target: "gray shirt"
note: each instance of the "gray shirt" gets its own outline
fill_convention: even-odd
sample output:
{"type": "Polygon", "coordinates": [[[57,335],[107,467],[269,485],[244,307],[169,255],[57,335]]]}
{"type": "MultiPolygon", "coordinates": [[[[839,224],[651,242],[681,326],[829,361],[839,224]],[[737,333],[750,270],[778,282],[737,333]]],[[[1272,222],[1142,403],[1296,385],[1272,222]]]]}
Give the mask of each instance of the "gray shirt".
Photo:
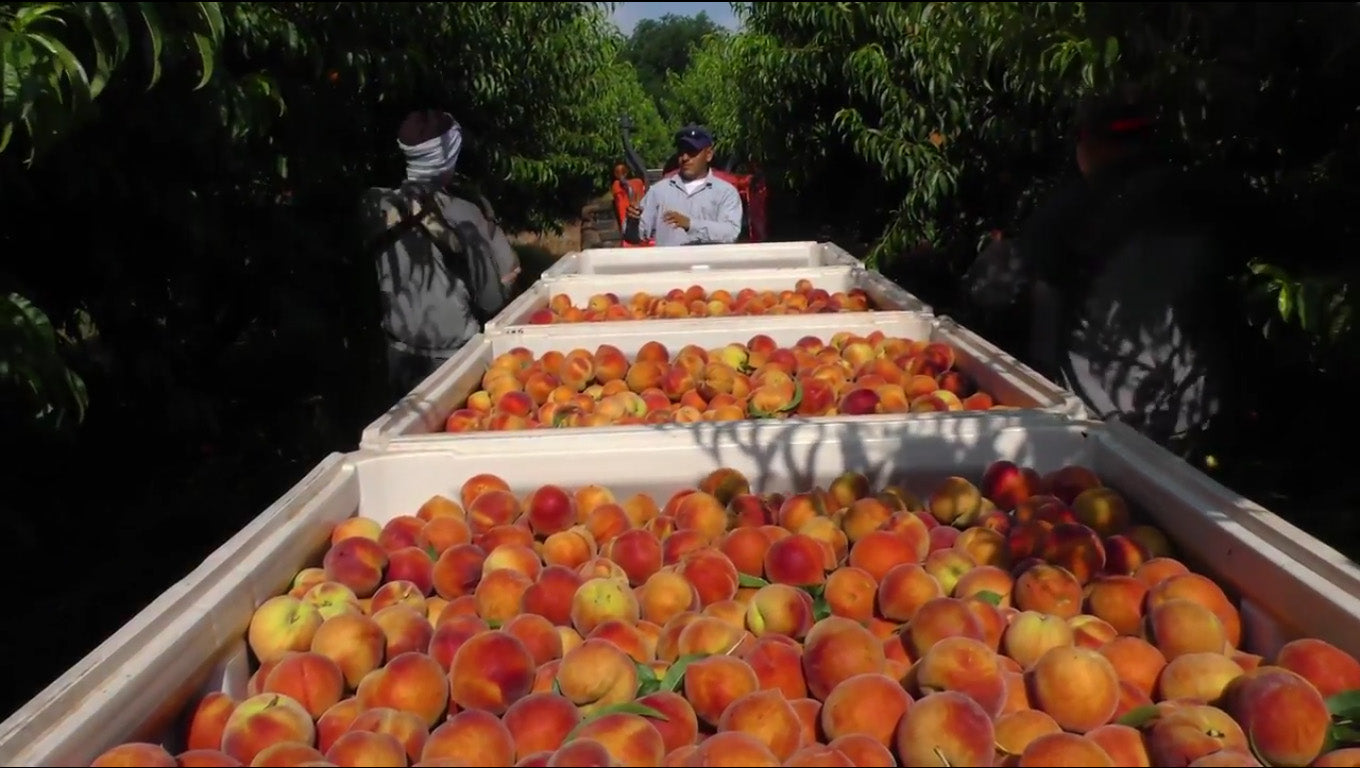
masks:
{"type": "Polygon", "coordinates": [[[740,233],[743,210],[741,198],[735,186],[719,178],[710,171],[704,182],[693,193],[686,191],[684,182],[677,173],[658,182],[649,188],[640,206],[639,235],[643,240],[654,236],[656,246],[670,246],[717,243],[735,243],[740,233]],[[690,217],[690,227],[687,231],[666,223],[661,217],[668,211],[676,211],[690,217]]]}
{"type": "MultiPolygon", "coordinates": [[[[440,359],[449,357],[483,329],[474,309],[489,317],[504,307],[519,267],[518,258],[503,230],[476,203],[439,191],[434,194],[439,209],[421,219],[423,226],[412,227],[374,254],[383,314],[382,324],[391,345],[404,351],[440,359]],[[451,264],[433,240],[438,239],[459,261],[451,264]]],[[[363,198],[363,212],[367,232],[371,238],[398,225],[407,215],[419,209],[418,187],[409,185],[395,189],[371,188],[363,198]]]]}

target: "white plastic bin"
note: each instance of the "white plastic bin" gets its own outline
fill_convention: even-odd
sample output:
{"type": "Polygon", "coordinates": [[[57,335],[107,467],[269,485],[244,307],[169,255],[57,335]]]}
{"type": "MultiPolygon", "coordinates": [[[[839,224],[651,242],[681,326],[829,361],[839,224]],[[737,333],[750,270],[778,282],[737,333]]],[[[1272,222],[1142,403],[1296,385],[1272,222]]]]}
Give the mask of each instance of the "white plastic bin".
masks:
{"type": "Polygon", "coordinates": [[[662,504],[676,489],[691,487],[710,470],[727,466],[745,473],[756,491],[787,491],[828,483],[843,470],[863,471],[874,483],[897,482],[917,492],[945,474],[959,474],[976,480],[990,462],[1005,458],[1045,472],[1073,462],[1092,468],[1173,539],[1181,559],[1240,599],[1245,650],[1271,657],[1286,638],[1314,635],[1360,656],[1360,568],[1330,547],[1193,470],[1125,426],[1092,422],[1068,422],[1034,413],[1024,424],[999,427],[987,418],[881,424],[784,424],[778,435],[757,433],[739,424],[715,431],[631,436],[609,441],[582,441],[552,435],[509,451],[487,451],[469,443],[451,444],[447,451],[334,455],[182,581],[0,725],[0,765],[84,765],[110,746],[130,740],[170,738],[175,717],[208,689],[242,694],[249,673],[244,634],[254,607],[286,589],[299,569],[319,564],[333,525],[359,512],[381,521],[413,512],[433,494],[456,495],[464,480],[483,471],[501,475],[519,496],[549,482],[571,488],[590,483],[606,484],[618,495],[648,491],[662,504]]]}
{"type": "Polygon", "coordinates": [[[860,262],[838,245],[814,241],[797,241],[684,246],[589,249],[567,253],[541,274],[543,278],[576,275],[606,275],[764,268],[788,268],[834,266],[860,266],[860,262]]]}
{"type": "MultiPolygon", "coordinates": [[[[625,303],[638,291],[662,295],[674,289],[685,289],[697,285],[710,292],[722,289],[734,294],[743,289],[783,291],[793,289],[799,280],[810,280],[813,286],[831,292],[863,289],[870,299],[871,310],[930,312],[929,306],[879,273],[856,266],[807,268],[739,269],[694,273],[659,272],[646,274],[580,275],[540,279],[485,325],[487,331],[530,325],[530,317],[537,310],[547,308],[551,297],[559,293],[569,296],[575,305],[582,306],[595,294],[612,293],[625,303]]],[[[623,320],[543,326],[555,328],[603,325],[612,328],[641,320],[623,320]]],[[[815,315],[765,315],[793,322],[815,315]]],[[[706,318],[715,322],[729,322],[740,317],[727,316],[706,318]]],[[[678,319],[663,322],[682,322],[678,319]]],[[[850,315],[864,313],[840,313],[850,315]]]]}
{"type": "MultiPolygon", "coordinates": [[[[710,349],[730,343],[745,343],[758,334],[766,334],[782,346],[791,346],[808,334],[826,341],[841,330],[866,335],[877,330],[888,336],[945,342],[955,349],[956,366],[1001,404],[1083,418],[1088,414],[1080,399],[954,321],[910,312],[882,312],[806,316],[797,324],[782,322],[791,318],[747,317],[720,324],[711,320],[664,320],[611,323],[608,332],[585,323],[571,326],[531,326],[478,336],[361,433],[361,449],[400,449],[453,439],[481,442],[533,439],[547,431],[589,435],[685,428],[689,425],[653,425],[539,429],[514,432],[443,432],[445,419],[481,387],[481,379],[495,357],[521,346],[539,357],[550,349],[566,353],[579,348],[593,352],[604,342],[618,347],[632,361],[645,342],[661,341],[673,355],[688,343],[710,349]]],[[[816,420],[883,420],[952,417],[956,412],[820,417],[816,420]]],[[[1009,411],[989,411],[1003,419],[1009,411]]]]}

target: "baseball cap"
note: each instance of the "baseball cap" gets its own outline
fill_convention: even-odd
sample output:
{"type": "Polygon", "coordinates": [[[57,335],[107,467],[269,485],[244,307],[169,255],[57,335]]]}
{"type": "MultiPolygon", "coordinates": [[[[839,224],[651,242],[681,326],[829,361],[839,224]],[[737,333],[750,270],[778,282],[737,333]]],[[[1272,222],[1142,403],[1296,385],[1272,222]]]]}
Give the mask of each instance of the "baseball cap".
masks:
{"type": "Polygon", "coordinates": [[[681,129],[675,134],[674,139],[677,146],[684,146],[696,150],[701,150],[711,146],[714,142],[713,136],[704,126],[691,124],[681,129]]]}

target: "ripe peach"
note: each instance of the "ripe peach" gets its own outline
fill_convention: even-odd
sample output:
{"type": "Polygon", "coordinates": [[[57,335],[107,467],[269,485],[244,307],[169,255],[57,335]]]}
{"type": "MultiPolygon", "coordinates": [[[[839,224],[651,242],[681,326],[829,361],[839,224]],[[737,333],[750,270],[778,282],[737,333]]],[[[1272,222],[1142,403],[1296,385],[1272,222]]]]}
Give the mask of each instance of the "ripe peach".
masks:
{"type": "Polygon", "coordinates": [[[978,639],[959,636],[944,638],[933,644],[911,671],[911,678],[916,690],[923,696],[942,691],[955,691],[970,696],[990,717],[995,718],[1001,711],[1006,699],[1005,681],[995,652],[978,639]]]}
{"type": "Polygon", "coordinates": [[[619,619],[635,623],[640,618],[640,608],[636,597],[625,581],[608,578],[592,578],[582,583],[573,596],[571,603],[571,624],[583,637],[589,635],[596,625],[608,619],[619,619]]]}
{"type": "MultiPolygon", "coordinates": [[[[290,652],[305,651],[309,649],[314,635],[323,622],[320,612],[313,605],[302,600],[285,594],[272,597],[264,601],[252,614],[247,633],[249,647],[260,662],[277,661],[290,652]]],[[[373,542],[362,537],[343,540],[337,547],[349,542],[373,542]]],[[[328,552],[337,551],[334,547],[328,552]]]]}
{"type": "Polygon", "coordinates": [[[1146,601],[1149,611],[1162,603],[1177,599],[1187,599],[1208,609],[1219,619],[1227,642],[1235,647],[1241,644],[1241,621],[1237,610],[1220,587],[1203,575],[1191,573],[1169,577],[1149,589],[1146,601]]]}
{"type": "Polygon", "coordinates": [[[1102,748],[1112,759],[1115,765],[1139,768],[1149,768],[1150,761],[1142,732],[1127,725],[1111,723],[1092,730],[1086,733],[1085,737],[1102,748]]]}
{"type": "Polygon", "coordinates": [[[1319,756],[1311,765],[1315,768],[1353,768],[1360,765],[1360,747],[1334,749],[1319,756]]]}
{"type": "Polygon", "coordinates": [[[686,669],[683,684],[685,698],[691,703],[698,719],[711,726],[718,726],[721,715],[731,703],[743,696],[759,689],[759,684],[754,671],[744,660],[732,656],[714,655],[695,660],[686,669]]]}
{"type": "Polygon", "coordinates": [[[1241,727],[1226,711],[1207,705],[1187,704],[1165,709],[1144,734],[1150,763],[1159,766],[1188,765],[1200,758],[1223,749],[1248,749],[1248,740],[1241,727]]]}
{"type": "MultiPolygon", "coordinates": [[[[301,599],[315,607],[324,620],[341,613],[362,613],[357,596],[346,586],[337,582],[323,580],[309,588],[306,592],[301,595],[301,599]]],[[[425,558],[428,563],[428,558],[422,552],[420,556],[425,558]]]]}
{"type": "Polygon", "coordinates": [[[745,636],[742,624],[714,616],[702,614],[692,620],[688,621],[680,631],[676,640],[677,653],[681,656],[699,654],[703,655],[726,654],[735,649],[745,636]]]}
{"type": "Polygon", "coordinates": [[[482,547],[469,543],[451,547],[440,554],[432,569],[432,579],[435,593],[447,600],[453,600],[464,595],[471,595],[482,576],[482,567],[486,554],[482,547]]]}
{"type": "Polygon", "coordinates": [[[208,750],[219,749],[222,741],[222,733],[231,714],[238,702],[229,694],[221,691],[212,691],[203,696],[196,705],[190,717],[185,746],[187,750],[208,750]]]}
{"type": "Polygon", "coordinates": [[[1102,647],[1099,652],[1108,659],[1115,668],[1120,680],[1131,684],[1146,695],[1151,696],[1155,689],[1156,682],[1167,663],[1166,658],[1162,652],[1142,638],[1134,636],[1121,636],[1102,647]]]}
{"type": "Polygon", "coordinates": [[[839,750],[834,749],[827,745],[815,743],[808,743],[787,758],[782,765],[786,768],[799,768],[817,766],[828,766],[834,768],[854,768],[855,764],[849,757],[839,750]]]}
{"type": "Polygon", "coordinates": [[[316,738],[315,743],[318,749],[324,753],[342,734],[350,730],[351,726],[362,712],[363,708],[357,697],[352,696],[342,700],[322,714],[316,721],[316,738]]]}
{"type": "MultiPolygon", "coordinates": [[[[694,550],[684,555],[676,564],[676,571],[686,578],[695,588],[699,595],[701,606],[735,598],[739,585],[739,575],[733,563],[716,547],[706,546],[694,550]]],[[[676,534],[669,538],[673,539],[681,534],[676,534]]]]}
{"type": "Polygon", "coordinates": [[[723,731],[713,734],[699,743],[694,751],[683,764],[693,766],[757,766],[763,768],[773,768],[781,765],[781,761],[757,738],[749,734],[738,731],[723,731]]]}
{"type": "Polygon", "coordinates": [[[735,698],[724,710],[718,720],[717,727],[719,731],[735,731],[749,734],[766,746],[779,760],[785,760],[797,750],[802,741],[801,724],[798,716],[788,701],[777,689],[758,689],[735,698]]]}
{"type": "Polygon", "coordinates": [[[246,698],[234,709],[223,730],[221,750],[242,763],[250,763],[258,753],[270,745],[282,741],[293,741],[309,744],[313,743],[316,732],[312,717],[302,705],[284,694],[264,693],[246,698]]]}
{"type": "Polygon", "coordinates": [[[1091,649],[1074,647],[1057,647],[1045,652],[1026,674],[1026,681],[1030,697],[1036,707],[1051,715],[1066,730],[1083,734],[1110,721],[1119,702],[1119,681],[1114,668],[1104,656],[1091,649]]]}
{"type": "Polygon", "coordinates": [[[1142,622],[1144,601],[1148,588],[1143,582],[1131,576],[1115,575],[1103,575],[1095,578],[1087,586],[1085,600],[1087,610],[1093,615],[1109,623],[1121,635],[1138,635],[1142,622]]]}
{"type": "Polygon", "coordinates": [[[955,541],[953,547],[968,554],[977,566],[1009,567],[1010,562],[1010,552],[1005,536],[993,529],[980,526],[973,526],[962,532],[955,541]]]}
{"type": "Polygon", "coordinates": [[[90,765],[96,767],[115,767],[119,768],[137,766],[154,768],[165,767],[174,768],[180,764],[162,745],[146,742],[129,742],[112,747],[97,756],[90,765]]]}
{"type": "Polygon", "coordinates": [[[418,761],[428,738],[428,726],[418,715],[388,707],[378,707],[364,710],[353,719],[348,730],[384,733],[393,736],[402,746],[409,760],[418,761]]]}
{"type": "Polygon", "coordinates": [[[995,606],[1004,608],[1011,605],[1011,599],[1015,581],[1007,571],[993,565],[980,564],[964,573],[957,582],[950,596],[962,599],[990,593],[989,597],[995,598],[995,606]]]}
{"type": "Polygon", "coordinates": [[[908,708],[899,723],[895,735],[895,751],[901,765],[990,765],[994,759],[995,735],[993,721],[973,699],[959,692],[945,691],[930,694],[917,700],[908,708]]]}
{"type": "Polygon", "coordinates": [[[1025,768],[1032,766],[1078,766],[1111,767],[1116,765],[1108,754],[1098,745],[1086,737],[1070,733],[1059,732],[1041,735],[1029,743],[1020,755],[1016,765],[1025,768]]]}
{"type": "Polygon", "coordinates": [[[913,702],[913,698],[896,680],[881,673],[862,673],[845,679],[836,685],[826,697],[818,720],[827,741],[855,733],[864,734],[874,738],[886,747],[890,746],[900,720],[913,702]]]}
{"type": "Polygon", "coordinates": [[[1286,643],[1277,653],[1274,664],[1302,676],[1316,687],[1323,697],[1329,697],[1345,691],[1360,690],[1360,662],[1345,652],[1324,640],[1313,638],[1301,638],[1286,643]]]}
{"type": "Polygon", "coordinates": [[[999,758],[1013,757],[1018,758],[1030,744],[1039,737],[1047,734],[1061,732],[1061,728],[1052,717],[1041,711],[1032,709],[1024,709],[1002,715],[997,718],[994,726],[997,751],[999,758]]]}
{"type": "Polygon", "coordinates": [[[797,644],[784,636],[768,635],[755,641],[745,653],[743,658],[755,673],[761,689],[778,689],[788,699],[792,701],[808,697],[808,688],[802,662],[803,649],[797,644]]]}
{"type": "MultiPolygon", "coordinates": [[[[174,757],[181,768],[238,768],[244,764],[218,749],[196,749],[183,751],[174,757]]],[[[138,758],[133,762],[125,763],[130,766],[154,766],[159,764],[138,758]]],[[[92,765],[103,765],[109,763],[92,763],[92,765]]]]}
{"type": "MultiPolygon", "coordinates": [[[[977,565],[966,552],[953,549],[953,539],[945,547],[933,549],[927,556],[923,564],[924,569],[937,581],[944,596],[951,595],[958,582],[964,574],[977,565]]],[[[958,534],[958,530],[947,526],[940,526],[930,530],[929,534],[933,539],[935,531],[952,531],[955,538],[958,534]]]]}
{"type": "Polygon", "coordinates": [[[1225,748],[1211,753],[1197,759],[1189,764],[1190,768],[1208,768],[1214,766],[1231,766],[1239,768],[1243,766],[1249,767],[1262,765],[1251,752],[1243,749],[1225,748]]]}
{"type": "Polygon", "coordinates": [[[543,616],[556,626],[564,626],[570,624],[570,614],[573,597],[580,586],[586,580],[576,571],[562,565],[549,565],[542,570],[532,586],[527,588],[521,597],[521,611],[528,613],[534,613],[543,616]]]}
{"type": "Polygon", "coordinates": [[[1016,606],[1023,611],[1031,610],[1055,615],[1067,620],[1081,612],[1083,592],[1081,583],[1072,572],[1063,567],[1046,563],[1038,563],[1028,568],[1016,578],[1012,598],[1016,606]]]}
{"type": "Polygon", "coordinates": [[[1094,649],[1099,649],[1120,635],[1112,625],[1097,617],[1087,614],[1081,614],[1068,620],[1068,624],[1073,630],[1073,639],[1074,645],[1094,649]]]}
{"type": "Polygon", "coordinates": [[[924,604],[932,600],[947,596],[939,582],[920,564],[904,562],[890,568],[879,581],[876,596],[876,600],[879,612],[883,617],[893,621],[902,622],[910,621],[924,604]]]}
{"type": "Polygon", "coordinates": [[[423,613],[405,605],[391,605],[373,614],[372,618],[382,630],[385,638],[385,656],[389,659],[406,652],[427,650],[433,635],[433,629],[423,613]]]}
{"type": "Polygon", "coordinates": [[[465,765],[509,765],[515,760],[516,744],[507,725],[490,712],[478,709],[467,709],[452,716],[431,731],[419,758],[421,764],[452,758],[465,765]]]}
{"type": "Polygon", "coordinates": [[[888,747],[880,743],[872,737],[864,734],[850,734],[834,739],[827,743],[828,747],[842,753],[849,757],[853,765],[863,768],[867,768],[871,766],[887,766],[896,764],[896,759],[888,747]]]}
{"type": "Polygon", "coordinates": [[[823,584],[828,567],[827,555],[820,542],[804,534],[794,534],[772,542],[764,557],[765,576],[770,582],[802,586],[823,584]]]}
{"type": "Polygon", "coordinates": [[[424,612],[426,606],[424,593],[413,583],[408,581],[394,580],[389,580],[380,587],[369,600],[368,613],[376,613],[391,605],[404,605],[420,612],[424,612]]]}
{"type": "Polygon", "coordinates": [[[964,601],[953,598],[942,597],[930,600],[923,604],[902,630],[909,652],[916,658],[921,658],[937,642],[946,638],[959,636],[982,640],[986,638],[981,624],[964,601]]]}
{"type": "MultiPolygon", "coordinates": [[[[346,538],[355,537],[367,538],[376,542],[382,531],[382,525],[375,520],[361,516],[356,516],[344,520],[336,524],[332,530],[330,542],[333,546],[346,538]]],[[[435,500],[431,499],[428,505],[435,500]]]]}
{"type": "Polygon", "coordinates": [[[866,570],[852,565],[848,565],[837,569],[828,575],[825,585],[824,596],[831,613],[866,624],[873,616],[877,592],[877,584],[873,576],[866,570]]]}
{"type": "Polygon", "coordinates": [[[813,620],[812,609],[805,592],[787,584],[772,583],[758,589],[751,598],[745,613],[745,626],[757,637],[767,634],[778,634],[801,640],[812,626],[813,620]]]}
{"type": "Polygon", "coordinates": [[[562,657],[556,676],[557,689],[586,715],[608,706],[631,700],[637,690],[638,674],[635,662],[621,650],[608,641],[601,639],[586,639],[578,646],[566,652],[562,657]]]}
{"type": "Polygon", "coordinates": [[[534,614],[518,614],[503,624],[500,629],[518,638],[530,653],[536,667],[561,657],[563,650],[562,640],[555,627],[544,617],[534,614]]]}
{"type": "Polygon", "coordinates": [[[1158,679],[1157,688],[1159,700],[1193,699],[1209,703],[1215,703],[1231,681],[1244,674],[1244,670],[1234,661],[1220,653],[1200,652],[1179,655],[1170,661],[1163,669],[1158,679]]]}
{"type": "Polygon", "coordinates": [[[665,753],[662,737],[651,721],[637,714],[617,712],[604,714],[584,722],[573,737],[597,741],[605,747],[614,761],[620,765],[660,765],[665,753]]]}
{"type": "Polygon", "coordinates": [[[1201,652],[1223,652],[1227,639],[1222,623],[1215,614],[1198,603],[1185,599],[1173,599],[1151,606],[1145,617],[1144,632],[1146,639],[1157,647],[1169,661],[1183,654],[1201,652]]]}
{"type": "Polygon", "coordinates": [[[1223,696],[1224,709],[1241,727],[1255,753],[1268,765],[1307,765],[1321,754],[1327,741],[1331,720],[1326,702],[1316,687],[1303,677],[1282,667],[1264,666],[1239,676],[1228,684],[1223,696]]]}
{"type": "Polygon", "coordinates": [[[379,765],[400,765],[408,761],[403,747],[397,739],[389,734],[369,731],[348,731],[337,738],[325,754],[325,761],[338,766],[379,765]]]}
{"type": "Polygon", "coordinates": [[[1150,559],[1150,555],[1142,545],[1127,535],[1122,534],[1106,537],[1103,541],[1103,547],[1106,555],[1104,573],[1115,575],[1131,575],[1145,562],[1150,559]]]}
{"type": "Polygon", "coordinates": [[[886,661],[881,642],[862,626],[848,619],[837,616],[830,616],[815,623],[806,636],[802,664],[809,691],[814,698],[824,701],[834,687],[846,679],[862,673],[883,673],[886,661]]]}
{"type": "Polygon", "coordinates": [[[449,684],[449,698],[462,709],[485,709],[498,715],[503,714],[511,704],[530,693],[534,678],[534,660],[530,652],[516,636],[502,630],[490,630],[469,637],[454,654],[447,677],[449,684]]]}
{"type": "Polygon", "coordinates": [[[314,652],[293,652],[278,660],[265,679],[263,687],[264,692],[283,694],[298,702],[315,719],[340,700],[345,692],[346,681],[340,667],[327,656],[314,652]]]}
{"type": "Polygon", "coordinates": [[[661,713],[665,719],[647,718],[662,736],[664,752],[668,754],[681,747],[694,744],[698,736],[698,724],[697,717],[691,705],[680,694],[669,691],[657,691],[637,699],[637,703],[661,713]]]}
{"type": "Polygon", "coordinates": [[[982,495],[977,487],[965,478],[952,475],[939,483],[933,490],[929,497],[928,506],[931,513],[942,525],[955,525],[963,521],[961,527],[970,523],[981,511],[982,495]]]}

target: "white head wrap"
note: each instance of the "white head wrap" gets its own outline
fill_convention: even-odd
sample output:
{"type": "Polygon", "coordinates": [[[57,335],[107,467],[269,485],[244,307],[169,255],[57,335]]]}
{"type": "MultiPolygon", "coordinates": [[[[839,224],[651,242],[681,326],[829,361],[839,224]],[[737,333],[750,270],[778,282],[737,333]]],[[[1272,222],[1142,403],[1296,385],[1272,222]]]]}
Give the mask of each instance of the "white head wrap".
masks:
{"type": "Polygon", "coordinates": [[[415,145],[406,145],[398,140],[398,145],[405,155],[408,180],[417,181],[432,180],[453,170],[456,165],[461,148],[462,140],[461,127],[455,119],[452,125],[444,134],[415,145]]]}

